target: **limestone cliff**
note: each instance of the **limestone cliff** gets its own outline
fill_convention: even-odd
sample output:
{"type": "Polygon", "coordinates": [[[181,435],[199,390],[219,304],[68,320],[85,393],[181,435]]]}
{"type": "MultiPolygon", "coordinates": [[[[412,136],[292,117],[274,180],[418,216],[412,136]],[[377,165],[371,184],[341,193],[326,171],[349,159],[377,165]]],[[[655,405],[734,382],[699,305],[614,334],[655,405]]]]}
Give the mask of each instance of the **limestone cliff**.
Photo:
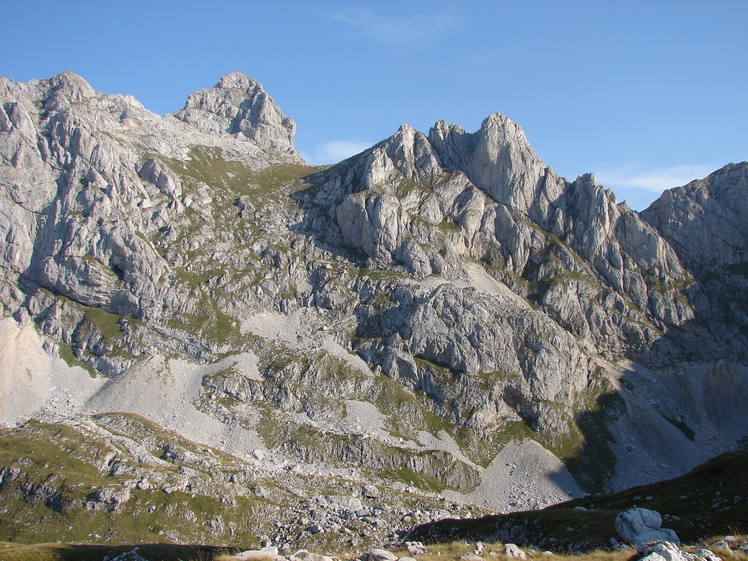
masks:
{"type": "Polygon", "coordinates": [[[0,306],[4,354],[14,359],[0,366],[1,387],[13,388],[25,371],[28,387],[8,402],[2,423],[21,423],[34,415],[66,423],[80,416],[118,411],[140,415],[187,438],[241,456],[254,454],[267,471],[289,468],[316,478],[354,477],[399,491],[411,489],[506,510],[534,507],[591,490],[614,488],[676,474],[736,444],[748,431],[740,406],[746,399],[745,274],[746,209],[745,164],[728,166],[706,179],[670,192],[639,216],[587,174],[569,182],[539,160],[520,127],[498,113],[488,117],[475,134],[440,121],[425,135],[406,125],[367,151],[324,170],[304,164],[293,148],[294,126],[256,81],[239,74],[226,75],[212,88],[190,95],[184,109],[163,117],[150,113],[130,96],[98,94],[80,76],[65,74],[24,84],[0,78],[0,306]],[[509,454],[537,477],[514,477],[509,454]]]}

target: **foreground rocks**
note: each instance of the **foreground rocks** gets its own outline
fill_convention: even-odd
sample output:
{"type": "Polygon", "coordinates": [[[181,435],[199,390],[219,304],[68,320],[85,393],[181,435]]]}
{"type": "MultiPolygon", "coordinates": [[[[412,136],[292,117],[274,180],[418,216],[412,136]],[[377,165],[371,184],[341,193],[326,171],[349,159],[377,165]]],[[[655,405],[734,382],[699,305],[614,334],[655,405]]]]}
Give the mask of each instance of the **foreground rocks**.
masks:
{"type": "MultiPolygon", "coordinates": [[[[690,547],[683,549],[678,545],[664,540],[643,548],[637,559],[649,561],[720,561],[732,557],[732,550],[725,549],[722,541],[713,543],[708,547],[690,547]],[[727,557],[719,557],[718,553],[727,557]]],[[[482,542],[476,542],[475,549],[485,553],[482,557],[473,552],[463,556],[455,555],[451,557],[460,561],[481,561],[500,558],[525,560],[529,557],[553,557],[554,553],[533,548],[521,549],[514,543],[498,544],[488,544],[489,551],[482,542]]],[[[249,550],[234,555],[230,558],[237,561],[340,561],[341,557],[311,553],[306,550],[300,550],[293,554],[285,556],[279,554],[276,547],[264,547],[258,550],[249,550]]],[[[391,551],[379,548],[368,551],[356,557],[345,556],[344,558],[361,561],[410,561],[414,559],[410,554],[399,557],[391,551]]],[[[408,550],[413,547],[423,547],[421,543],[407,542],[408,550]]],[[[433,546],[435,552],[428,554],[441,556],[438,546],[433,546]]],[[[743,550],[748,549],[748,540],[740,545],[743,550]]],[[[417,555],[424,555],[428,553],[424,550],[417,555]]]]}
{"type": "Polygon", "coordinates": [[[659,542],[665,542],[679,546],[681,541],[672,529],[661,528],[662,518],[658,512],[642,508],[634,508],[618,514],[615,520],[615,527],[618,535],[624,543],[632,544],[639,553],[643,552],[653,544],[659,542]]]}

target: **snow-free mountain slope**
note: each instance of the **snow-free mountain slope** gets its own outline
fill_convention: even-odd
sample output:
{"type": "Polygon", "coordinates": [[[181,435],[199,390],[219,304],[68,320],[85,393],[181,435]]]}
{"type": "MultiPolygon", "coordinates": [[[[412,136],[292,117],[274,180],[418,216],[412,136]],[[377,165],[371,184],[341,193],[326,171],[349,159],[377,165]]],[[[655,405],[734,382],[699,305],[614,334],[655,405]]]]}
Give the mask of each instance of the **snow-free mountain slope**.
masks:
{"type": "MultiPolygon", "coordinates": [[[[348,514],[347,523],[382,537],[412,515],[404,510],[416,491],[425,511],[437,512],[440,497],[497,510],[532,508],[590,491],[617,489],[674,475],[735,446],[748,432],[742,408],[747,396],[745,247],[745,164],[730,165],[702,181],[671,192],[640,216],[587,174],[572,181],[560,177],[536,155],[518,124],[493,113],[474,134],[440,121],[426,135],[405,124],[389,138],[354,157],[324,169],[306,165],[293,149],[294,126],[257,82],[238,73],[225,76],[213,87],[190,95],[183,110],[160,118],[129,96],[98,94],[80,76],[65,74],[24,84],[0,79],[0,305],[4,352],[31,374],[0,367],[0,388],[26,383],[0,421],[35,434],[31,416],[81,430],[112,413],[135,415],[200,447],[216,447],[276,485],[285,469],[308,482],[293,491],[264,494],[282,500],[317,501],[315,487],[337,495],[350,486],[379,486],[394,516],[378,528],[372,516],[348,514]]],[[[350,538],[333,503],[320,499],[318,527],[344,541],[350,538]]],[[[110,465],[100,474],[117,489],[134,485],[149,473],[112,474],[110,465]]],[[[155,485],[135,494],[146,511],[161,487],[155,485]]],[[[139,439],[139,421],[118,423],[125,439],[139,439]]],[[[219,540],[231,526],[214,522],[209,531],[219,540]]],[[[172,466],[197,469],[178,455],[167,458],[172,466]]],[[[268,501],[261,491],[251,492],[246,501],[268,501]]],[[[123,464],[138,455],[122,449],[123,464]]],[[[283,540],[296,527],[283,523],[283,540]]]]}

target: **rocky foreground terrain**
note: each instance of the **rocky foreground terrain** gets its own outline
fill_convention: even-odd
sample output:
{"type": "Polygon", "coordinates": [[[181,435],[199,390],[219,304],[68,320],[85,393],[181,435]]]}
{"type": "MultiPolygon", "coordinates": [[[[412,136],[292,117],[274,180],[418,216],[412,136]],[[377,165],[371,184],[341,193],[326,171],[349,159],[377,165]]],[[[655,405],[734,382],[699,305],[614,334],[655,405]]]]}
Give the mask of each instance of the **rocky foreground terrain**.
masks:
{"type": "Polygon", "coordinates": [[[612,491],[677,475],[721,453],[744,446],[748,435],[748,265],[748,163],[729,164],[706,178],[666,192],[649,209],[637,214],[587,174],[569,182],[540,161],[518,125],[498,113],[488,117],[474,134],[440,120],[426,135],[404,125],[388,139],[341,163],[323,169],[307,165],[293,147],[295,126],[257,82],[241,74],[225,75],[214,87],[190,95],[183,110],[161,117],[128,96],[100,94],[75,74],[23,83],[0,77],[0,424],[0,539],[99,542],[257,543],[362,547],[395,539],[410,527],[435,519],[534,509],[593,492],[612,491]]]}

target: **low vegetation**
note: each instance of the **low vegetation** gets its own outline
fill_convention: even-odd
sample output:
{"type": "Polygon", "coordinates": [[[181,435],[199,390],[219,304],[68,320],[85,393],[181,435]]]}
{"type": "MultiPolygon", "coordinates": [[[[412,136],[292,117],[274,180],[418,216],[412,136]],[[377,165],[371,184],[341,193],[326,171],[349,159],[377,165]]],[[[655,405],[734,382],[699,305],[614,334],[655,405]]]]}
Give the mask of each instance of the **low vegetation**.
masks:
{"type": "Polygon", "coordinates": [[[744,534],[748,528],[748,451],[741,450],[724,454],[675,479],[636,487],[612,494],[590,495],[548,507],[542,510],[488,516],[470,520],[447,520],[419,526],[412,533],[413,539],[431,542],[462,540],[488,540],[491,536],[520,535],[528,542],[557,551],[606,548],[610,546],[610,538],[615,535],[614,520],[618,513],[636,506],[655,510],[663,515],[663,526],[674,530],[684,543],[700,543],[714,536],[744,534]]]}
{"type": "MultiPolygon", "coordinates": [[[[41,544],[33,545],[25,545],[0,542],[0,561],[100,561],[118,559],[125,561],[145,559],[151,561],[232,561],[242,549],[199,545],[161,544],[123,545],[114,546],[100,545],[41,544]]],[[[416,555],[417,561],[441,561],[465,559],[476,552],[477,543],[464,541],[455,541],[445,543],[425,545],[425,553],[416,555]]],[[[616,549],[600,549],[581,554],[553,554],[551,558],[555,561],[628,561],[636,557],[634,550],[629,548],[616,549]]],[[[501,561],[509,559],[503,552],[504,546],[501,542],[482,543],[481,557],[501,561]]],[[[522,548],[528,559],[549,557],[549,552],[530,547],[522,548]]],[[[733,551],[729,557],[731,561],[748,561],[748,554],[733,551]]],[[[411,556],[405,548],[399,546],[389,550],[399,558],[411,556]]],[[[342,552],[334,559],[354,559],[363,552],[342,552]]],[[[688,549],[704,546],[708,547],[722,537],[715,537],[688,549]]],[[[745,541],[746,535],[737,535],[738,541],[745,541]]]]}

